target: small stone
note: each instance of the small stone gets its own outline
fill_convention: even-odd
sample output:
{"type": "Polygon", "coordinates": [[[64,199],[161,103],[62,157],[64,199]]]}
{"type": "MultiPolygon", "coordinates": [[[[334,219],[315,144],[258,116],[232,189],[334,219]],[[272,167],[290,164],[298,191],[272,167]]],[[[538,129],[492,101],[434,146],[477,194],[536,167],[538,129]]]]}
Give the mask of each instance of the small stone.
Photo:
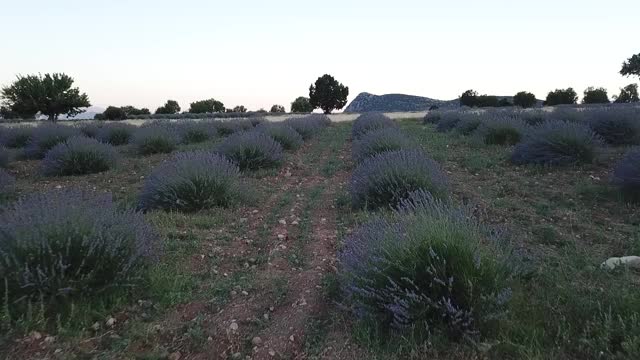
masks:
{"type": "Polygon", "coordinates": [[[55,342],[55,337],[51,336],[46,336],[44,340],[45,342],[50,344],[51,343],[55,342]]]}
{"type": "Polygon", "coordinates": [[[42,334],[40,332],[34,331],[33,331],[30,336],[32,339],[37,340],[41,339],[42,338],[42,334]]]}
{"type": "Polygon", "coordinates": [[[283,234],[278,234],[277,237],[279,240],[283,240],[287,237],[283,234]]]}
{"type": "Polygon", "coordinates": [[[251,341],[254,346],[260,346],[258,345],[262,344],[262,339],[260,337],[256,336],[257,337],[253,337],[253,339],[251,341]]]}
{"type": "Polygon", "coordinates": [[[242,295],[247,296],[250,294],[246,291],[242,291],[242,293],[241,291],[242,295]]]}
{"type": "Polygon", "coordinates": [[[265,320],[269,321],[267,320],[269,320],[269,315],[270,314],[267,313],[263,314],[264,321],[265,320]]]}
{"type": "Polygon", "coordinates": [[[176,352],[169,354],[169,355],[167,359],[170,360],[177,360],[181,359],[182,356],[180,352],[176,352]]]}
{"type": "Polygon", "coordinates": [[[237,323],[236,322],[232,322],[229,327],[231,331],[237,331],[239,327],[237,323]]]}
{"type": "Polygon", "coordinates": [[[243,223],[248,221],[248,218],[240,218],[240,223],[243,223]]]}
{"type": "Polygon", "coordinates": [[[63,188],[62,187],[61,185],[58,185],[54,188],[59,189],[63,188]]]}
{"type": "Polygon", "coordinates": [[[295,220],[290,223],[293,225],[297,225],[300,223],[296,220],[295,220]]]}
{"type": "Polygon", "coordinates": [[[286,220],[282,219],[280,221],[279,219],[279,224],[283,225],[287,225],[287,224],[286,220]]]}
{"type": "Polygon", "coordinates": [[[295,341],[294,335],[291,335],[289,338],[290,341],[293,342],[295,341]]]}
{"type": "Polygon", "coordinates": [[[232,355],[232,359],[241,359],[242,355],[240,352],[237,352],[232,355]]]}
{"type": "Polygon", "coordinates": [[[253,214],[257,214],[259,212],[257,209],[255,210],[252,211],[253,214]]]}
{"type": "Polygon", "coordinates": [[[269,349],[268,354],[273,357],[274,356],[276,355],[275,351],[273,349],[269,349]]]}
{"type": "Polygon", "coordinates": [[[233,290],[229,293],[233,296],[236,296],[237,295],[237,291],[233,290]]]}
{"type": "Polygon", "coordinates": [[[115,325],[116,321],[116,319],[112,317],[111,317],[107,319],[105,323],[107,327],[113,327],[115,325]]]}
{"type": "Polygon", "coordinates": [[[272,312],[273,312],[275,308],[273,306],[268,309],[272,312]]]}
{"type": "Polygon", "coordinates": [[[62,351],[62,349],[58,348],[59,349],[55,349],[54,354],[60,354],[62,351]]]}
{"type": "Polygon", "coordinates": [[[98,331],[99,330],[101,326],[99,322],[95,322],[91,327],[94,331],[98,331]]]}
{"type": "Polygon", "coordinates": [[[207,341],[213,341],[213,339],[210,335],[207,339],[207,341]]]}

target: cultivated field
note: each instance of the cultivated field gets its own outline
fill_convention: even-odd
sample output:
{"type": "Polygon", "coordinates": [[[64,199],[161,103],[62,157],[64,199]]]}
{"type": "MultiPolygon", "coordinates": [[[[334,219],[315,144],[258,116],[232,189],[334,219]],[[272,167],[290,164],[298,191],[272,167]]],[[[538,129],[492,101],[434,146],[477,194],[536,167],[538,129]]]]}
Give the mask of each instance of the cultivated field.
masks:
{"type": "Polygon", "coordinates": [[[449,111],[421,113],[313,116],[269,123],[246,120],[158,122],[127,124],[52,126],[44,131],[22,126],[0,129],[0,172],[0,271],[5,279],[0,355],[8,359],[588,359],[634,359],[640,352],[640,303],[638,263],[601,265],[607,258],[640,254],[640,157],[634,147],[640,143],[640,112],[632,108],[519,112],[514,110],[479,112],[449,111]],[[95,196],[112,194],[113,202],[95,196]]]}

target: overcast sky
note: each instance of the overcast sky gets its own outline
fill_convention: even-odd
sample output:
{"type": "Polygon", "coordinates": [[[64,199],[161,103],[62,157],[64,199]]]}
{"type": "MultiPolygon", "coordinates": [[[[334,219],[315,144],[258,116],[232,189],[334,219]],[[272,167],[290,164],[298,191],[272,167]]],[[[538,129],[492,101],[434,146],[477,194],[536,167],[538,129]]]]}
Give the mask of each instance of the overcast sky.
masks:
{"type": "Polygon", "coordinates": [[[220,1],[134,1],[0,0],[0,84],[7,85],[19,74],[63,72],[72,76],[94,105],[132,105],[154,109],[169,99],[176,99],[186,111],[190,102],[214,97],[229,107],[242,104],[253,110],[279,103],[287,107],[296,96],[308,96],[308,87],[318,77],[328,72],[350,88],[349,100],[364,91],[376,94],[401,93],[453,100],[469,87],[487,94],[512,95],[519,90],[529,90],[542,99],[550,89],[572,86],[580,93],[588,86],[608,87],[611,96],[620,87],[638,80],[623,77],[618,74],[622,61],[640,51],[640,1],[545,0],[524,2],[512,0],[421,1],[393,0],[254,1],[250,0],[220,1]]]}

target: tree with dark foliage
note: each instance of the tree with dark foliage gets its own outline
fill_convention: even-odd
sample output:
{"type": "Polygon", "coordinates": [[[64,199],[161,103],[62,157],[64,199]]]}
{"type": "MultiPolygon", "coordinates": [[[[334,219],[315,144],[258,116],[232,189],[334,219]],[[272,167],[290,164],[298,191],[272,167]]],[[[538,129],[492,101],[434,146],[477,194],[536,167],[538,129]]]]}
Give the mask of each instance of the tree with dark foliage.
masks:
{"type": "Polygon", "coordinates": [[[297,98],[291,103],[291,112],[294,113],[308,113],[312,112],[314,108],[313,107],[310,102],[309,98],[307,98],[302,96],[297,98]]]}
{"type": "Polygon", "coordinates": [[[620,94],[616,96],[615,94],[613,97],[615,103],[629,103],[640,102],[638,91],[638,84],[630,84],[620,89],[620,94]]]}
{"type": "Polygon", "coordinates": [[[534,106],[537,102],[537,100],[534,94],[529,92],[523,91],[521,91],[516,94],[513,99],[513,102],[515,106],[519,106],[523,108],[529,108],[534,106]]]}
{"type": "Polygon", "coordinates": [[[595,104],[610,103],[608,96],[607,90],[603,88],[588,87],[584,92],[583,101],[582,99],[583,104],[595,104]]]}
{"type": "Polygon", "coordinates": [[[640,77],[640,53],[634,55],[628,59],[624,63],[623,61],[622,67],[619,73],[624,76],[636,76],[640,77]]]}
{"type": "Polygon", "coordinates": [[[155,113],[158,114],[174,114],[179,113],[181,109],[177,101],[173,100],[168,100],[165,104],[164,106],[158,108],[155,113]]]}
{"type": "Polygon", "coordinates": [[[197,101],[190,104],[189,113],[207,113],[220,112],[224,112],[225,108],[223,103],[212,98],[210,99],[197,101]]]}
{"type": "Polygon", "coordinates": [[[80,93],[78,88],[72,88],[74,81],[70,76],[62,73],[54,73],[52,74],[38,75],[18,76],[16,81],[9,86],[2,88],[1,97],[4,101],[4,105],[11,111],[24,118],[31,118],[39,112],[48,116],[49,121],[57,121],[59,115],[64,114],[70,117],[77,115],[85,111],[80,108],[91,107],[88,97],[85,93],[80,93]]]}
{"type": "Polygon", "coordinates": [[[326,74],[317,79],[315,83],[310,86],[309,91],[309,95],[310,103],[313,108],[321,108],[325,114],[330,114],[335,109],[341,109],[346,105],[349,92],[348,88],[334,79],[331,75],[326,74]]]}
{"type": "Polygon", "coordinates": [[[557,89],[548,93],[547,97],[543,105],[550,106],[565,104],[576,104],[578,99],[578,95],[573,88],[570,87],[566,89],[557,89]]]}
{"type": "Polygon", "coordinates": [[[286,112],[284,106],[280,105],[273,105],[270,110],[271,113],[284,113],[286,112]]]}

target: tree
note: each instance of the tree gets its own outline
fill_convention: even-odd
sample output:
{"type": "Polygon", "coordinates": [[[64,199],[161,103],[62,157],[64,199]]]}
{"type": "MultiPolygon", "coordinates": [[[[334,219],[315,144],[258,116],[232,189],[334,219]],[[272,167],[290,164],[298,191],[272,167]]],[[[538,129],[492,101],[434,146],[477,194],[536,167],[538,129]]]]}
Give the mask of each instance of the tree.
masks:
{"type": "Polygon", "coordinates": [[[578,99],[578,95],[573,88],[570,87],[566,89],[557,89],[548,93],[547,97],[543,105],[550,106],[565,104],[576,104],[578,99]]]}
{"type": "Polygon", "coordinates": [[[242,105],[238,105],[233,108],[232,112],[239,113],[243,113],[247,112],[247,108],[242,105]]]}
{"type": "Polygon", "coordinates": [[[210,99],[197,101],[190,104],[189,113],[205,113],[222,112],[226,111],[223,103],[212,98],[210,99]]]}
{"type": "Polygon", "coordinates": [[[112,106],[109,106],[102,114],[102,119],[100,120],[123,120],[127,119],[127,114],[124,108],[112,106]]]}
{"type": "Polygon", "coordinates": [[[471,89],[466,91],[460,96],[460,106],[476,107],[478,93],[471,89]]]}
{"type": "Polygon", "coordinates": [[[624,76],[630,76],[634,75],[640,77],[640,53],[634,55],[628,59],[624,63],[623,61],[622,67],[619,73],[624,76]]]}
{"type": "Polygon", "coordinates": [[[534,106],[537,102],[535,95],[529,92],[523,91],[521,91],[516,94],[513,99],[513,103],[515,106],[519,106],[523,108],[529,108],[534,106]]]}
{"type": "Polygon", "coordinates": [[[150,113],[149,109],[145,108],[138,109],[133,106],[129,105],[121,108],[125,113],[126,113],[127,117],[141,115],[149,115],[150,113]]]}
{"type": "Polygon", "coordinates": [[[325,114],[330,114],[335,109],[341,109],[346,105],[349,92],[348,88],[334,79],[331,75],[326,74],[317,79],[315,83],[310,86],[309,91],[309,99],[310,103],[313,108],[321,108],[325,114]]]}
{"type": "Polygon", "coordinates": [[[640,102],[640,99],[638,93],[638,84],[630,84],[620,89],[620,94],[616,96],[615,94],[613,97],[615,103],[627,103],[640,102]]]}
{"type": "Polygon", "coordinates": [[[501,98],[498,102],[497,106],[500,107],[506,107],[513,106],[513,104],[507,99],[509,98],[501,98]]]}
{"type": "Polygon", "coordinates": [[[61,113],[70,116],[74,116],[83,112],[82,108],[91,106],[88,97],[85,93],[80,93],[78,88],[72,88],[74,81],[70,76],[62,73],[52,73],[54,74],[18,76],[16,81],[11,85],[7,87],[3,87],[1,96],[6,106],[12,111],[26,117],[32,117],[39,112],[48,116],[49,121],[56,121],[61,113]]]}
{"type": "Polygon", "coordinates": [[[4,106],[0,106],[0,119],[5,119],[5,120],[22,118],[21,117],[18,113],[17,113],[13,111],[8,107],[4,106]]]}
{"type": "Polygon", "coordinates": [[[179,113],[181,109],[177,101],[173,100],[168,100],[165,104],[164,106],[158,108],[155,113],[158,114],[175,114],[179,113]]]}
{"type": "Polygon", "coordinates": [[[270,110],[271,113],[284,113],[286,112],[284,106],[280,105],[273,105],[270,110]]]}
{"type": "Polygon", "coordinates": [[[595,104],[610,103],[608,96],[607,90],[603,88],[588,87],[588,88],[584,90],[584,95],[582,100],[583,104],[595,104]]]}
{"type": "Polygon", "coordinates": [[[308,113],[312,112],[314,108],[311,104],[309,98],[301,96],[301,97],[296,98],[291,104],[291,112],[294,113],[308,113]]]}

